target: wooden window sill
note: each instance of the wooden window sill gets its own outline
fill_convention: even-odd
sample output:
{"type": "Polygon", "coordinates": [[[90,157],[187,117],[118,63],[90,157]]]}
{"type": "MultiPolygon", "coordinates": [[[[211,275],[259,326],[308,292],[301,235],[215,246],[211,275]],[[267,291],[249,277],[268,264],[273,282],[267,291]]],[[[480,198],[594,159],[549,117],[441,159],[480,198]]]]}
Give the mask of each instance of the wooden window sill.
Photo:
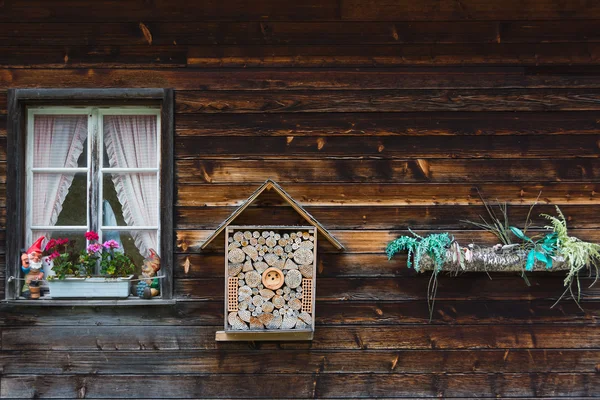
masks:
{"type": "Polygon", "coordinates": [[[175,305],[177,301],[174,299],[163,299],[159,298],[153,299],[141,299],[137,298],[127,299],[54,299],[47,297],[49,298],[32,300],[23,298],[2,301],[5,304],[24,305],[33,306],[65,306],[69,307],[76,306],[86,307],[109,306],[145,306],[152,305],[156,306],[175,305]]]}
{"type": "Polygon", "coordinates": [[[312,340],[314,335],[314,331],[259,331],[256,330],[252,331],[239,331],[235,332],[229,331],[216,331],[215,341],[295,341],[312,340]]]}

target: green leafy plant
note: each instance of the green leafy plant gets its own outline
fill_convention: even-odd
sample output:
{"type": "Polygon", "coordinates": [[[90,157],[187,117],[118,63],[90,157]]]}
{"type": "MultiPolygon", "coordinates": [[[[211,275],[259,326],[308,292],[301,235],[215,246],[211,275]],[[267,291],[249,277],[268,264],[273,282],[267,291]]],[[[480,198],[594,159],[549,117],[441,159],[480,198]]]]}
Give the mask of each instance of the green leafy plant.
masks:
{"type": "Polygon", "coordinates": [[[45,260],[48,263],[52,262],[52,270],[55,272],[58,279],[64,279],[68,275],[74,275],[79,273],[79,268],[76,257],[73,252],[74,245],[75,243],[66,238],[58,238],[56,239],[51,239],[47,244],[45,248],[46,255],[45,260]]]}
{"type": "Polygon", "coordinates": [[[524,241],[524,245],[529,251],[527,256],[525,270],[528,271],[532,271],[534,267],[536,259],[544,263],[545,263],[547,269],[552,268],[553,258],[555,257],[558,245],[557,238],[558,237],[556,233],[552,233],[545,235],[541,240],[533,240],[517,227],[511,226],[510,229],[516,237],[524,241]]]}
{"type": "Polygon", "coordinates": [[[101,266],[101,273],[110,277],[124,277],[132,274],[135,270],[135,265],[129,256],[118,250],[120,246],[115,240],[109,240],[102,244],[105,250],[102,253],[100,264],[101,266]]]}
{"type": "Polygon", "coordinates": [[[386,248],[386,253],[389,259],[399,252],[404,251],[408,251],[407,267],[413,267],[417,272],[421,270],[420,264],[423,256],[428,255],[433,261],[434,265],[434,269],[428,285],[427,295],[430,321],[432,319],[438,285],[437,275],[441,271],[446,258],[446,253],[450,248],[455,239],[447,233],[431,234],[424,237],[417,234],[409,229],[413,236],[402,236],[389,243],[386,248]],[[414,260],[411,262],[411,255],[414,260]]]}
{"type": "Polygon", "coordinates": [[[556,206],[558,217],[542,214],[542,216],[549,220],[550,224],[547,228],[553,230],[557,240],[558,250],[564,261],[570,268],[564,283],[567,288],[555,304],[562,299],[567,292],[570,292],[573,298],[578,305],[581,295],[581,287],[579,277],[580,272],[587,267],[594,267],[596,277],[590,287],[594,285],[598,280],[600,269],[600,245],[593,243],[583,241],[575,237],[568,235],[567,225],[566,220],[561,210],[556,206]],[[577,282],[577,296],[573,291],[572,286],[573,282],[577,282]]]}

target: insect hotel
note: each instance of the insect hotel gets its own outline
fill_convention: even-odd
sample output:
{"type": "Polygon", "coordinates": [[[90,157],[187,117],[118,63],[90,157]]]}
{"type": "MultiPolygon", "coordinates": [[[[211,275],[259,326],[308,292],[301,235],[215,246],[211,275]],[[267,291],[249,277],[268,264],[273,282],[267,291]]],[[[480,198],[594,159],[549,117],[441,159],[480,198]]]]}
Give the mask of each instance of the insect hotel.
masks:
{"type": "Polygon", "coordinates": [[[202,250],[221,233],[225,232],[225,312],[224,331],[217,332],[216,341],[244,340],[312,340],[315,327],[315,311],[317,244],[319,233],[325,238],[338,250],[342,250],[343,246],[305,210],[274,181],[268,180],[253,193],[231,216],[220,225],[202,245],[202,250]],[[238,216],[264,192],[273,190],[309,224],[301,226],[291,225],[230,225],[238,216]]]}

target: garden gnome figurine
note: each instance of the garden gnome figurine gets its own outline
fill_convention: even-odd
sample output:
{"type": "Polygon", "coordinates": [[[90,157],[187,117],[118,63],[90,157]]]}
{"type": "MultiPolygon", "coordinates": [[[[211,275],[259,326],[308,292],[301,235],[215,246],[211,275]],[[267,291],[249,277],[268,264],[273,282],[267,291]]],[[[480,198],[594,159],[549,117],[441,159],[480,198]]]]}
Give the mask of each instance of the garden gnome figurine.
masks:
{"type": "Polygon", "coordinates": [[[142,276],[138,277],[142,279],[137,286],[137,295],[146,299],[149,299],[160,294],[160,284],[159,279],[155,277],[160,268],[160,258],[154,249],[149,249],[150,255],[144,259],[144,263],[142,267],[142,276]]]}
{"type": "Polygon", "coordinates": [[[24,283],[22,289],[22,295],[27,298],[31,298],[30,287],[35,285],[37,287],[40,281],[45,277],[42,268],[42,243],[45,238],[42,236],[36,240],[36,242],[25,252],[21,256],[22,266],[21,264],[21,269],[24,275],[24,283]],[[32,284],[33,280],[36,283],[32,284]]]}

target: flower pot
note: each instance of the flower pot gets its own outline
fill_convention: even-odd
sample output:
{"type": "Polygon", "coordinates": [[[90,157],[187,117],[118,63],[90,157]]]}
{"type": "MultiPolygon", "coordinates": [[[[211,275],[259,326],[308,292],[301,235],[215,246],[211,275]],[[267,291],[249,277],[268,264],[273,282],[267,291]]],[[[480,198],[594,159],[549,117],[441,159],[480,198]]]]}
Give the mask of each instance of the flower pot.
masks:
{"type": "Polygon", "coordinates": [[[68,277],[63,280],[55,279],[49,280],[48,283],[50,290],[50,298],[127,298],[129,295],[129,290],[130,282],[134,275],[129,276],[120,278],[92,277],[85,278],[75,277],[68,277]]]}
{"type": "Polygon", "coordinates": [[[30,299],[39,299],[40,297],[40,289],[42,289],[38,286],[30,286],[29,290],[30,292],[30,299]]]}

